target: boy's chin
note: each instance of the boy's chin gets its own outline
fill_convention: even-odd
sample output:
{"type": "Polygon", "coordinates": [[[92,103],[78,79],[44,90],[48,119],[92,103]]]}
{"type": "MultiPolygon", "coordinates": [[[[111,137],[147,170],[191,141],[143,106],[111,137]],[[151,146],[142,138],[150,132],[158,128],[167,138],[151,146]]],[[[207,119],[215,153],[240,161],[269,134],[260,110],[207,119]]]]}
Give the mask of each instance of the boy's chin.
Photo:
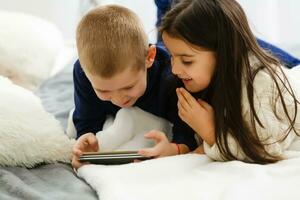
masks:
{"type": "Polygon", "coordinates": [[[136,101],[136,99],[132,99],[127,102],[122,103],[124,104],[116,105],[122,108],[126,108],[130,107],[134,105],[136,101]]]}

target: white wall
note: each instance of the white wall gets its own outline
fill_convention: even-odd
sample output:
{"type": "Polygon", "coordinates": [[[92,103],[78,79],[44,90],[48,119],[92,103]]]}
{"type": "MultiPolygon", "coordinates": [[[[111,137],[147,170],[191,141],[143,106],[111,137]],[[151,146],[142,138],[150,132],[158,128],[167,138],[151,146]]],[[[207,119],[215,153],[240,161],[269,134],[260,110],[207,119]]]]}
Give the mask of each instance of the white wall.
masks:
{"type": "Polygon", "coordinates": [[[146,32],[149,36],[150,42],[155,42],[156,40],[156,31],[155,27],[156,17],[156,6],[154,2],[154,0],[98,0],[98,2],[102,2],[100,3],[104,5],[104,4],[113,3],[122,5],[131,9],[140,17],[145,27],[146,32]]]}
{"type": "Polygon", "coordinates": [[[248,17],[248,19],[255,34],[257,36],[281,47],[287,50],[298,57],[300,57],[300,0],[238,0],[241,4],[245,11],[248,17]]]}
{"type": "Polygon", "coordinates": [[[3,10],[15,11],[28,13],[39,16],[52,22],[61,30],[63,31],[65,38],[74,38],[74,31],[78,20],[79,0],[0,0],[0,9],[3,10]]]}
{"type": "MultiPolygon", "coordinates": [[[[0,9],[20,11],[31,13],[40,16],[53,22],[62,30],[66,39],[74,39],[75,29],[81,14],[86,12],[88,9],[82,5],[94,1],[100,4],[114,3],[123,5],[135,11],[139,15],[143,22],[151,42],[155,42],[156,32],[155,28],[156,14],[156,8],[153,0],[0,0],[0,9]]],[[[300,0],[237,0],[240,2],[247,14],[253,30],[257,36],[281,47],[287,50],[300,58],[300,0]]]]}
{"type": "MultiPolygon", "coordinates": [[[[82,14],[86,12],[93,1],[87,0],[0,0],[0,10],[18,11],[28,13],[39,16],[52,22],[57,25],[64,35],[67,40],[71,40],[75,38],[75,32],[77,24],[82,14]]],[[[146,31],[150,37],[151,41],[155,41],[156,34],[154,29],[155,25],[156,17],[156,8],[153,0],[94,0],[99,4],[103,4],[114,3],[123,5],[131,9],[138,14],[145,26],[146,31]]]]}

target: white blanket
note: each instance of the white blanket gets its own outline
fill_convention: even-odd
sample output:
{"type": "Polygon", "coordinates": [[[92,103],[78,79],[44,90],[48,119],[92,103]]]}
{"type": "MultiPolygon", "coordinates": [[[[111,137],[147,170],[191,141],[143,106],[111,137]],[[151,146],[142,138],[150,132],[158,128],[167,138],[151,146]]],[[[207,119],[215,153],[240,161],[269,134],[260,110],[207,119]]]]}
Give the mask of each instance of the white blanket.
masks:
{"type": "Polygon", "coordinates": [[[202,199],[217,200],[223,199],[226,200],[245,199],[254,200],[267,200],[300,199],[300,153],[290,153],[295,157],[274,164],[266,165],[247,164],[239,161],[225,162],[213,162],[205,156],[192,154],[170,157],[137,163],[118,166],[114,166],[86,165],[79,169],[79,176],[85,179],[97,192],[101,200],[153,200],[165,200],[170,199],[175,200],[179,199],[198,200],[202,199]]]}
{"type": "MultiPolygon", "coordinates": [[[[90,165],[85,165],[78,170],[78,175],[87,181],[97,192],[101,200],[152,200],[183,199],[194,200],[207,199],[212,200],[229,199],[227,200],[243,199],[256,200],[260,199],[265,200],[300,199],[300,139],[291,146],[290,151],[286,152],[287,159],[275,164],[264,165],[248,164],[239,161],[223,162],[214,162],[204,155],[189,154],[150,160],[142,162],[116,166],[90,165]]],[[[124,127],[118,127],[119,131],[124,133],[124,127]]],[[[140,115],[143,112],[138,111],[140,115]]]]}

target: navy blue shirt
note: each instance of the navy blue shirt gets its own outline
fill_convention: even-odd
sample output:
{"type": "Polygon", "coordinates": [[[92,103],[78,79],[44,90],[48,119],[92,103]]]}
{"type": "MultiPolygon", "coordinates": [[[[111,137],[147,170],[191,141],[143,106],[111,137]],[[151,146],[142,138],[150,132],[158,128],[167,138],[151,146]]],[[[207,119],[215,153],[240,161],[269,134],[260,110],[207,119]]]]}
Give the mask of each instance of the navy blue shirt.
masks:
{"type": "MultiPolygon", "coordinates": [[[[147,85],[145,93],[139,98],[133,106],[137,106],[143,110],[166,119],[173,123],[173,142],[180,144],[185,144],[192,150],[197,147],[196,141],[194,138],[194,131],[178,117],[177,99],[174,81],[175,79],[171,72],[169,54],[163,48],[157,47],[157,53],[153,65],[147,71],[147,85]]],[[[110,115],[115,116],[120,107],[113,104],[109,101],[103,101],[98,98],[90,82],[81,67],[79,59],[74,65],[73,77],[75,90],[74,92],[75,110],[73,114],[73,121],[77,131],[77,138],[84,134],[89,132],[96,133],[102,130],[106,117],[110,115]]]]}

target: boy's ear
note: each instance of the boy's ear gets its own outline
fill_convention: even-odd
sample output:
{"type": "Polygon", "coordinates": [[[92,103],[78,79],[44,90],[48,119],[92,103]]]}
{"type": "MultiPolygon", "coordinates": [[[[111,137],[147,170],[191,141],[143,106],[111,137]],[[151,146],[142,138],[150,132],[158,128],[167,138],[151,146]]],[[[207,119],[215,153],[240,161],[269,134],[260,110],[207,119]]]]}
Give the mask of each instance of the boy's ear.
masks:
{"type": "Polygon", "coordinates": [[[150,45],[148,49],[146,60],[146,67],[147,69],[151,67],[155,59],[156,53],[156,46],[154,45],[150,45]]]}

